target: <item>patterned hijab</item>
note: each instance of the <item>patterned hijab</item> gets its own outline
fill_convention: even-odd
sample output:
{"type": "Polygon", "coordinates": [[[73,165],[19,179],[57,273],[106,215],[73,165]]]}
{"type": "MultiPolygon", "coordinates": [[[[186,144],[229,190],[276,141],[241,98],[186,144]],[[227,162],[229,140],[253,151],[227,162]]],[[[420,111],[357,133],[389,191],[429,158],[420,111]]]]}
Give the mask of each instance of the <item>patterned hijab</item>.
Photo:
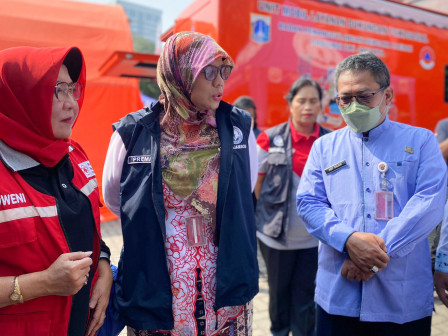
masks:
{"type": "Polygon", "coordinates": [[[160,56],[157,68],[157,81],[161,91],[159,100],[164,107],[164,112],[161,118],[161,147],[162,177],[167,186],[177,195],[192,205],[215,227],[216,219],[216,204],[220,153],[220,142],[216,126],[215,111],[201,111],[192,102],[190,98],[194,82],[205,66],[212,63],[217,59],[222,58],[225,64],[233,65],[232,58],[210,37],[196,32],[179,32],[168,39],[160,56]]]}
{"type": "MultiPolygon", "coordinates": [[[[42,48],[24,47],[16,47],[0,51],[0,140],[16,150],[29,156],[48,167],[54,166],[67,154],[69,149],[70,139],[56,139],[53,133],[51,121],[53,98],[58,75],[62,64],[66,65],[72,80],[80,82],[85,88],[86,72],[83,57],[80,50],[75,47],[42,48]]],[[[83,103],[84,92],[77,102],[80,111],[83,103]]]]}

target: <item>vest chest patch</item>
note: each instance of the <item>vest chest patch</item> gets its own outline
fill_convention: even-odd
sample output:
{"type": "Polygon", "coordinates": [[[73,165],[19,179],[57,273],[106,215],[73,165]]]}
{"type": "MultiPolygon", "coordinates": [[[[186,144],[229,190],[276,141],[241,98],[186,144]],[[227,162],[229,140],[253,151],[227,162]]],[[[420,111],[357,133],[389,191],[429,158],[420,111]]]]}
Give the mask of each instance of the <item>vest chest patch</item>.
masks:
{"type": "Polygon", "coordinates": [[[273,144],[277,147],[282,147],[284,146],[284,142],[282,136],[280,135],[276,135],[273,140],[273,144]]]}
{"type": "Polygon", "coordinates": [[[88,178],[95,176],[95,175],[94,171],[89,161],[86,161],[79,164],[78,163],[79,168],[83,171],[84,175],[88,178]]]}
{"type": "Polygon", "coordinates": [[[17,204],[22,203],[22,204],[26,203],[26,199],[24,193],[16,193],[14,194],[8,194],[0,195],[0,206],[4,206],[17,204]]]}
{"type": "Polygon", "coordinates": [[[136,156],[129,156],[128,159],[128,164],[150,164],[151,162],[151,156],[149,155],[140,155],[136,156]]]}
{"type": "Polygon", "coordinates": [[[268,149],[268,153],[285,153],[285,149],[282,147],[271,147],[268,149]]]}

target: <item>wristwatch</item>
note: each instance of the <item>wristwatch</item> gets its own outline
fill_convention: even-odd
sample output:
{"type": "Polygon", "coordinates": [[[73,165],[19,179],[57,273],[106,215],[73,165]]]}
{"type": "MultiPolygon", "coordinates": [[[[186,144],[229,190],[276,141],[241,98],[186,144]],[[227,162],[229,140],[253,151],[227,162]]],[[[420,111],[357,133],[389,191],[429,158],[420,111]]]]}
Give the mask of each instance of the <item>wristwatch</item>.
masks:
{"type": "Polygon", "coordinates": [[[23,303],[23,296],[21,293],[21,292],[18,280],[18,276],[17,275],[14,279],[14,288],[12,292],[9,297],[12,303],[14,304],[23,303]]]}

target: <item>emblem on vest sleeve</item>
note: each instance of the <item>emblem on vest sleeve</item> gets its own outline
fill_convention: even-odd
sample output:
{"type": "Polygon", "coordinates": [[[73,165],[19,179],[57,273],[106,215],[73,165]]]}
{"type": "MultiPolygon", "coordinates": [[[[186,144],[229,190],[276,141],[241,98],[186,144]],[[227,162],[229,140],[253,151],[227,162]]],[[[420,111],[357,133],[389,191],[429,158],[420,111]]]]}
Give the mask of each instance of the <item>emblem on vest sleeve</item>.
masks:
{"type": "Polygon", "coordinates": [[[79,164],[78,165],[79,167],[83,172],[87,178],[89,178],[95,176],[95,175],[94,171],[89,161],[86,161],[79,164]]]}
{"type": "Polygon", "coordinates": [[[243,134],[241,130],[238,127],[234,126],[233,128],[234,132],[233,141],[235,145],[237,145],[241,143],[243,139],[243,134]]]}
{"type": "Polygon", "coordinates": [[[245,144],[241,144],[241,141],[242,143],[244,137],[242,132],[241,129],[235,126],[234,125],[233,130],[234,130],[233,141],[234,144],[233,149],[240,149],[248,147],[245,144]]]}

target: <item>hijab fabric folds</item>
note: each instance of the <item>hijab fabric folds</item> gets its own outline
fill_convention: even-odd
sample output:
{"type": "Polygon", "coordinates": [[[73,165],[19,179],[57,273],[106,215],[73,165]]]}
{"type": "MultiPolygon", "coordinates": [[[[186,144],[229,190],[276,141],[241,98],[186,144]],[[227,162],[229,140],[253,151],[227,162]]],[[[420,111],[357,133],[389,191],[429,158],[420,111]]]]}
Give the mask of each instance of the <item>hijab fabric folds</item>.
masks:
{"type": "Polygon", "coordinates": [[[179,32],[168,39],[160,56],[157,68],[157,81],[161,90],[160,101],[164,107],[164,112],[161,118],[162,133],[161,138],[161,148],[162,174],[164,181],[173,192],[192,205],[209,221],[214,229],[216,223],[216,208],[220,142],[216,126],[215,111],[201,111],[192,102],[190,98],[194,82],[201,72],[203,68],[221,57],[225,64],[233,65],[232,58],[210,37],[196,32],[179,32]]]}
{"type": "MultiPolygon", "coordinates": [[[[46,166],[51,167],[55,165],[68,153],[70,139],[56,139],[53,133],[51,121],[53,99],[55,87],[60,68],[63,63],[67,66],[70,75],[73,81],[78,81],[85,87],[86,77],[84,60],[80,50],[76,47],[52,48],[17,47],[0,51],[0,139],[12,148],[29,156],[46,166]]],[[[81,110],[84,93],[77,102],[81,110]]]]}

